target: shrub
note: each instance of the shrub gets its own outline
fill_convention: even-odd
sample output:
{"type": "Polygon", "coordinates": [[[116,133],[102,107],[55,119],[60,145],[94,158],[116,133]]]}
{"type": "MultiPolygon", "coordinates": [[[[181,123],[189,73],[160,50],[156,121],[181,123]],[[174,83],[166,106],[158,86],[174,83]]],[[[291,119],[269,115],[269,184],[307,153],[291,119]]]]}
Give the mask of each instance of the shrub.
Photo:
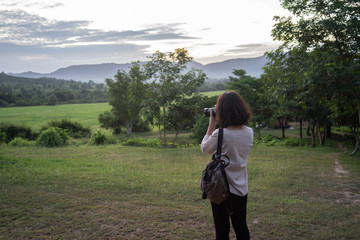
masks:
{"type": "Polygon", "coordinates": [[[3,143],[7,142],[6,141],[6,133],[0,130],[0,144],[3,143]]]}
{"type": "Polygon", "coordinates": [[[260,138],[255,138],[254,141],[255,144],[263,144],[267,146],[288,146],[292,147],[305,146],[310,145],[309,143],[309,139],[293,138],[283,139],[275,136],[269,135],[268,135],[264,137],[259,139],[260,138]]]}
{"type": "Polygon", "coordinates": [[[16,137],[20,137],[24,139],[33,140],[36,138],[37,134],[33,133],[30,127],[22,125],[17,125],[6,123],[0,123],[0,131],[5,133],[6,135],[6,137],[5,142],[8,143],[16,137]]]}
{"type": "Polygon", "coordinates": [[[207,131],[209,120],[209,118],[205,116],[201,116],[196,122],[194,125],[194,127],[192,129],[192,133],[190,136],[191,138],[196,140],[199,143],[201,143],[202,140],[207,131]]]}
{"type": "Polygon", "coordinates": [[[115,144],[117,143],[117,139],[112,135],[108,134],[105,134],[105,143],[103,144],[115,144]]]}
{"type": "Polygon", "coordinates": [[[98,145],[105,144],[106,140],[106,136],[105,135],[101,130],[97,130],[96,132],[92,134],[89,142],[90,145],[98,145]]]}
{"type": "Polygon", "coordinates": [[[27,146],[34,145],[34,141],[29,141],[25,139],[23,139],[20,137],[15,137],[10,143],[9,141],[9,145],[12,146],[27,146]]]}
{"type": "MultiPolygon", "coordinates": [[[[124,121],[120,119],[116,116],[114,114],[112,111],[105,111],[99,115],[98,119],[101,128],[109,129],[113,129],[113,134],[120,134],[122,131],[121,127],[124,126],[124,121]]],[[[149,126],[149,122],[141,118],[134,120],[134,122],[132,128],[132,132],[147,132],[151,130],[149,126]]]]}
{"type": "Polygon", "coordinates": [[[47,129],[42,131],[36,140],[36,144],[40,146],[49,147],[58,147],[67,144],[67,140],[70,139],[66,131],[60,128],[57,128],[51,127],[47,129]]]}
{"type": "Polygon", "coordinates": [[[305,139],[285,139],[279,143],[279,145],[284,146],[296,147],[300,146],[304,146],[308,145],[305,139]]]}
{"type": "Polygon", "coordinates": [[[85,137],[89,136],[91,133],[91,131],[89,127],[84,127],[81,123],[74,121],[73,121],[66,119],[59,120],[61,121],[56,120],[48,122],[48,125],[43,127],[42,130],[48,129],[50,127],[56,127],[65,130],[67,130],[68,135],[74,138],[78,138],[85,137]]]}
{"type": "Polygon", "coordinates": [[[150,129],[149,122],[146,121],[142,119],[139,119],[135,120],[135,121],[133,125],[132,131],[135,132],[148,132],[152,129],[150,129]]]}

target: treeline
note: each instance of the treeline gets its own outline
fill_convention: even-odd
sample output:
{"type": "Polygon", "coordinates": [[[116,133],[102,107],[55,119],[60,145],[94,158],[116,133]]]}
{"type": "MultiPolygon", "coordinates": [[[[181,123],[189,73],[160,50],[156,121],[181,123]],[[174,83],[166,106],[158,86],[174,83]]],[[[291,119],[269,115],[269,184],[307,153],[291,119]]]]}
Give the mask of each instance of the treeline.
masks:
{"type": "Polygon", "coordinates": [[[86,82],[82,82],[71,80],[63,80],[52,78],[28,78],[11,76],[2,72],[0,75],[0,107],[26,106],[51,105],[77,103],[83,103],[108,102],[108,94],[106,84],[97,84],[92,81],[86,82]]]}

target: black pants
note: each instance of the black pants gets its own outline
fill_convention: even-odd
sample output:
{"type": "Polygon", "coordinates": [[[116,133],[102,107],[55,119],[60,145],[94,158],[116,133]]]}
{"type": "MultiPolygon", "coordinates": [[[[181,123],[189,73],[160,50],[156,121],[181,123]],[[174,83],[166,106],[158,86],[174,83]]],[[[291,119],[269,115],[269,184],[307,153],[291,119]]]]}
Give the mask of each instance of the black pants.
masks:
{"type": "Polygon", "coordinates": [[[230,226],[230,222],[229,218],[231,218],[232,225],[234,229],[236,236],[236,240],[246,240],[250,239],[249,232],[247,225],[246,219],[246,215],[247,195],[243,196],[239,196],[231,193],[230,200],[232,205],[233,213],[231,216],[228,216],[227,211],[227,207],[228,205],[227,200],[219,205],[211,202],[216,234],[216,240],[228,240],[229,238],[230,226]]]}

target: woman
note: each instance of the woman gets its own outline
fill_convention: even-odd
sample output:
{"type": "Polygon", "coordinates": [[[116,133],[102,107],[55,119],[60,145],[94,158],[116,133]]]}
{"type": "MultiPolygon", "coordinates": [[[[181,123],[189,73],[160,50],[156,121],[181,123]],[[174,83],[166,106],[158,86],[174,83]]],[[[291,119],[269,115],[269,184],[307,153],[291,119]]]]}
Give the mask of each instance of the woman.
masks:
{"type": "Polygon", "coordinates": [[[252,114],[242,97],[236,92],[230,91],[222,94],[218,99],[215,109],[216,117],[210,112],[209,124],[207,132],[202,141],[201,146],[202,153],[213,154],[216,152],[218,135],[218,130],[215,130],[216,124],[219,124],[220,128],[224,128],[223,135],[222,154],[227,155],[230,159],[230,163],[225,169],[228,179],[230,191],[230,199],[232,206],[233,214],[229,217],[226,210],[227,206],[227,200],[219,205],[211,202],[213,217],[217,240],[229,239],[230,223],[229,218],[231,218],[232,225],[234,229],[237,239],[250,239],[246,219],[246,211],[248,188],[248,178],[246,168],[249,153],[253,143],[253,130],[246,126],[250,121],[252,114]]]}

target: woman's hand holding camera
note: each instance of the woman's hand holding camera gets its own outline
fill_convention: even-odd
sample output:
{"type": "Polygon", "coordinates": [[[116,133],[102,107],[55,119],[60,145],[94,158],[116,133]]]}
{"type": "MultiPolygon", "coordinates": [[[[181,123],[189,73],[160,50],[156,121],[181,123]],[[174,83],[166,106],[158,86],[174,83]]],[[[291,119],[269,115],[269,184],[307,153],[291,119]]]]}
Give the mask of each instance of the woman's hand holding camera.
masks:
{"type": "Polygon", "coordinates": [[[212,109],[210,109],[209,124],[208,126],[207,135],[211,135],[215,129],[216,127],[216,119],[212,109]]]}

